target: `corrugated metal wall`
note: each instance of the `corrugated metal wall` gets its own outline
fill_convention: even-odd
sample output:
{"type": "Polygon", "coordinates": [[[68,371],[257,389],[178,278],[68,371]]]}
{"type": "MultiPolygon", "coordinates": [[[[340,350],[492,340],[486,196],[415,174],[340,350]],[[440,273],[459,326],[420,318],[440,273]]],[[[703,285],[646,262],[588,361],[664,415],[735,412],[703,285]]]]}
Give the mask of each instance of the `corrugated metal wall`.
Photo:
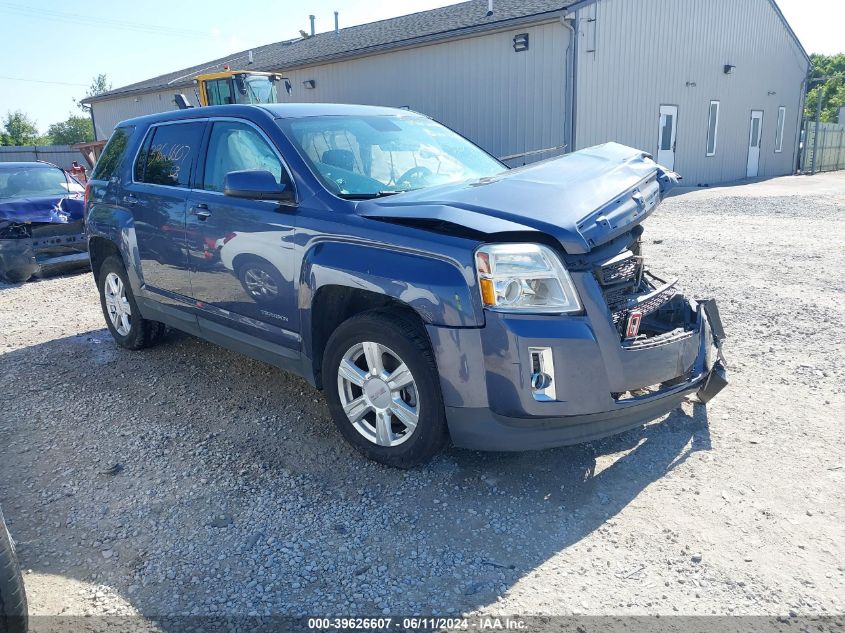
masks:
{"type": "MultiPolygon", "coordinates": [[[[293,81],[292,95],[280,94],[280,101],[349,103],[406,107],[429,115],[466,136],[495,155],[500,156],[564,145],[565,77],[569,33],[557,20],[549,23],[360,58],[281,72],[293,81]],[[529,33],[529,50],[517,53],[513,49],[513,36],[521,33],[529,33]],[[302,83],[307,80],[315,80],[315,89],[306,89],[302,83]]],[[[175,90],[94,103],[94,111],[98,138],[106,138],[119,120],[176,108],[172,101],[175,90]]]]}
{"type": "Polygon", "coordinates": [[[657,153],[660,104],[679,106],[675,168],[689,184],[726,182],[746,177],[751,109],[764,111],[759,177],[787,174],[794,170],[802,84],[808,64],[768,0],[710,0],[698,2],[671,0],[603,0],[579,12],[580,27],[576,146],[580,148],[612,140],[657,153]],[[716,156],[706,157],[709,101],[721,101],[716,156]],[[779,106],[787,108],[783,152],[774,153],[779,106]],[[726,63],[736,67],[729,76],[723,70],[726,63]]]}
{"type": "Polygon", "coordinates": [[[427,114],[469,138],[494,155],[500,156],[564,145],[565,85],[566,61],[569,33],[557,20],[555,22],[383,54],[284,72],[293,82],[293,93],[282,100],[313,102],[335,102],[405,107],[427,114]],[[529,33],[529,50],[517,53],[513,47],[513,36],[521,33],[529,33]],[[315,89],[305,89],[302,83],[307,80],[315,80],[315,89]]]}
{"type": "Polygon", "coordinates": [[[87,164],[79,151],[71,149],[69,145],[57,145],[53,146],[0,146],[0,162],[17,162],[44,161],[52,163],[67,170],[71,169],[71,164],[74,160],[87,168],[87,164]]]}
{"type": "Polygon", "coordinates": [[[193,88],[189,90],[183,88],[124,97],[94,103],[93,108],[97,139],[108,139],[115,127],[120,121],[135,117],[167,111],[177,110],[173,97],[179,91],[185,92],[189,100],[193,103],[197,102],[192,92],[193,88]]]}

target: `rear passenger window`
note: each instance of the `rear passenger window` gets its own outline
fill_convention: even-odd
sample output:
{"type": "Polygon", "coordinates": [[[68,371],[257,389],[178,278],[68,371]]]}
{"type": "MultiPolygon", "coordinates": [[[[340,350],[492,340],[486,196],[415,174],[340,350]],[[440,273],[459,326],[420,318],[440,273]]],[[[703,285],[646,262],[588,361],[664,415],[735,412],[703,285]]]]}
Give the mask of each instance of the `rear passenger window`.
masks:
{"type": "Polygon", "coordinates": [[[135,130],[135,126],[128,126],[115,129],[102,154],[98,160],[91,178],[95,180],[109,180],[115,175],[121,163],[127,148],[128,142],[135,130]]]}
{"type": "Polygon", "coordinates": [[[192,122],[157,126],[151,129],[148,133],[134,167],[134,180],[138,182],[188,188],[191,181],[191,172],[202,137],[204,124],[200,122],[192,122]]]}

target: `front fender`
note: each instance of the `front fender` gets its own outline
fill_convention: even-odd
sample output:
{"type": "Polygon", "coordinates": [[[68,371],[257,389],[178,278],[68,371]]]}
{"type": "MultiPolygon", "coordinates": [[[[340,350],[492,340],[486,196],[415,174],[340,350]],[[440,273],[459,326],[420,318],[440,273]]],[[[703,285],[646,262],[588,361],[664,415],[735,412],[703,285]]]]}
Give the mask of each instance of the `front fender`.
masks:
{"type": "Polygon", "coordinates": [[[309,309],[318,290],[322,287],[332,285],[364,290],[384,295],[406,304],[416,311],[426,324],[450,327],[479,327],[483,325],[483,313],[474,273],[470,265],[445,256],[414,250],[377,244],[348,241],[324,241],[313,245],[304,255],[300,280],[299,307],[303,310],[309,309]]]}

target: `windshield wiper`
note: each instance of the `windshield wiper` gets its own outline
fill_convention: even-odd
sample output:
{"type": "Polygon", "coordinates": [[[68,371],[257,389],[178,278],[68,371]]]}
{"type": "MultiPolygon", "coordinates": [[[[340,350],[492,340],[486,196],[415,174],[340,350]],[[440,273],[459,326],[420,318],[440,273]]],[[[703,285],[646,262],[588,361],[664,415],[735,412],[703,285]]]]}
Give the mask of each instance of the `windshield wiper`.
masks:
{"type": "Polygon", "coordinates": [[[368,193],[339,193],[338,196],[347,199],[355,200],[362,199],[370,199],[388,196],[403,193],[411,190],[385,190],[381,191],[368,193]]]}

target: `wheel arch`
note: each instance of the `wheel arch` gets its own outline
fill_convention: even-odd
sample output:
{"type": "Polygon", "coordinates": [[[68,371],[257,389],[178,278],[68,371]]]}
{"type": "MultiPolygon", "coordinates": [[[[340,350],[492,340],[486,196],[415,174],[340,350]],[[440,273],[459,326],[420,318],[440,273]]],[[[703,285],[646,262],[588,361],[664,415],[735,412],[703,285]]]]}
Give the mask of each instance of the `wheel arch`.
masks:
{"type": "Polygon", "coordinates": [[[307,352],[312,364],[315,385],[322,390],[322,366],[326,345],[333,332],[343,323],[351,318],[367,312],[382,311],[401,316],[419,327],[420,332],[428,338],[422,318],[411,306],[386,295],[362,289],[339,285],[327,285],[320,288],[315,294],[310,312],[314,315],[306,340],[307,352]]]}
{"type": "Polygon", "coordinates": [[[312,363],[315,385],[321,386],[321,364],[326,341],[340,323],[362,312],[377,309],[397,311],[411,318],[424,330],[427,325],[454,327],[478,327],[483,325],[483,314],[474,278],[458,261],[434,254],[359,242],[322,241],[312,245],[303,256],[298,295],[304,353],[312,363]]]}
{"type": "Polygon", "coordinates": [[[106,238],[99,236],[91,236],[88,241],[89,255],[92,270],[95,280],[99,279],[100,270],[104,261],[111,256],[116,256],[126,265],[119,248],[114,242],[106,238]]]}

